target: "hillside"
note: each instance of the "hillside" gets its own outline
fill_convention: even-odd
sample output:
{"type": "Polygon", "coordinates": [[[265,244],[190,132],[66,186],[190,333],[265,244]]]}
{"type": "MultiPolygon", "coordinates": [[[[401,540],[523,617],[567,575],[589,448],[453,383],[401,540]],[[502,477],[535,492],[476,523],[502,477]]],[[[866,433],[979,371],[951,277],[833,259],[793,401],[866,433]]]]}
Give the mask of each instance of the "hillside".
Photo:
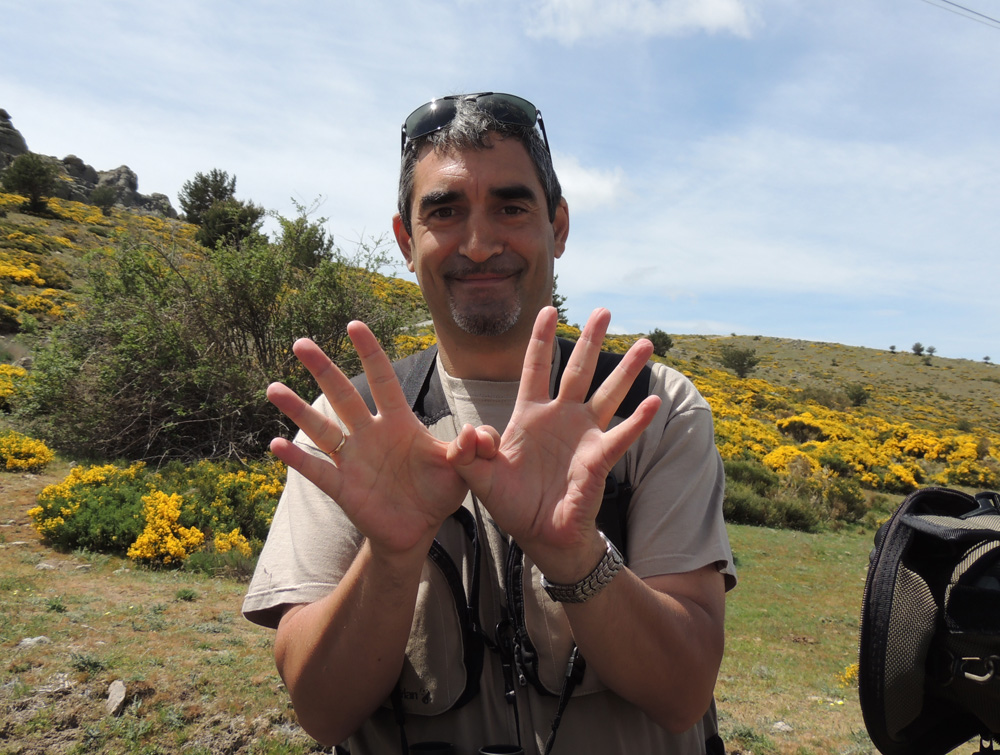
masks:
{"type": "MultiPolygon", "coordinates": [[[[1000,368],[989,364],[877,350],[775,338],[676,334],[663,361],[690,376],[713,407],[718,447],[727,463],[727,515],[741,582],[727,608],[727,653],[717,690],[722,728],[731,754],[809,755],[870,753],[852,679],[861,591],[873,525],[903,493],[919,484],[941,483],[973,488],[997,486],[1000,467],[1000,368]],[[720,348],[726,344],[754,351],[761,363],[742,380],[720,365],[720,348]],[[743,526],[742,522],[796,526],[807,532],[743,526]]],[[[69,475],[70,459],[60,456],[41,476],[0,471],[0,614],[12,618],[0,627],[0,753],[302,753],[316,750],[297,726],[269,654],[271,635],[237,617],[244,585],[236,579],[142,567],[128,558],[80,550],[56,551],[42,541],[28,512],[41,488],[69,475]],[[109,714],[104,707],[113,681],[125,682],[124,708],[109,714]]],[[[107,260],[139,240],[164,242],[197,256],[193,227],[180,221],[114,208],[109,215],[76,201],[54,200],[43,217],[19,212],[20,198],[0,193],[1,359],[29,365],[31,338],[70,318],[85,300],[81,286],[87,255],[107,260]]],[[[384,280],[379,295],[413,302],[414,286],[404,281],[384,280]]],[[[418,329],[396,338],[400,349],[417,348],[432,337],[418,329]]],[[[609,337],[606,348],[622,351],[638,336],[609,337]]]]}

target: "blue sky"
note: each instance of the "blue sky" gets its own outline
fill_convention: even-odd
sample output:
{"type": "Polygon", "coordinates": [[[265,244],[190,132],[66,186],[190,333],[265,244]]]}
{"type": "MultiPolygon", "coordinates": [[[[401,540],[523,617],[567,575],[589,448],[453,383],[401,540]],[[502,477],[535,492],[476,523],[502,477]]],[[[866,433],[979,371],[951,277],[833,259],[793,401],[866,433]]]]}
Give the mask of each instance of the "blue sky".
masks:
{"type": "MultiPolygon", "coordinates": [[[[167,194],[177,208],[177,192],[196,172],[219,168],[237,176],[237,195],[287,215],[321,197],[330,230],[346,250],[360,239],[388,235],[394,205],[400,122],[411,109],[441,94],[488,90],[519,93],[541,108],[571,210],[571,240],[556,268],[572,321],[583,322],[592,307],[609,306],[617,332],[755,334],[906,350],[915,342],[936,346],[939,356],[1000,361],[1000,26],[960,12],[946,0],[841,0],[825,3],[790,0],[367,0],[363,3],[306,1],[0,0],[0,100],[33,151],[60,157],[73,153],[102,171],[125,163],[138,173],[141,192],[167,194]]],[[[1000,19],[1000,0],[964,0],[962,6],[1000,19]]]]}

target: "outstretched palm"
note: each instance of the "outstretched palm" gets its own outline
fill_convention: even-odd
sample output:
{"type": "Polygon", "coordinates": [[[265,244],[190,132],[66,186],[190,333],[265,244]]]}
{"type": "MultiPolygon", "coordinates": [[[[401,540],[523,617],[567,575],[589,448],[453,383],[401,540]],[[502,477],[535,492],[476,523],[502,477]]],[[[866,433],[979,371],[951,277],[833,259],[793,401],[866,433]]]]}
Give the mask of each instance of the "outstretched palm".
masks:
{"type": "Polygon", "coordinates": [[[331,455],[330,460],[319,458],[280,438],[270,445],[275,454],[333,498],[363,535],[375,545],[396,553],[408,550],[435,533],[444,519],[460,506],[468,487],[447,459],[448,443],[433,438],[408,406],[389,361],[369,329],[360,322],[352,322],[347,330],[361,358],[378,412],[374,417],[353,385],[313,342],[304,339],[295,343],[294,352],[311,373],[346,429],[347,440],[340,446],[345,434],[338,423],[307,404],[286,386],[274,383],[268,390],[268,398],[309,436],[319,449],[331,455]]]}

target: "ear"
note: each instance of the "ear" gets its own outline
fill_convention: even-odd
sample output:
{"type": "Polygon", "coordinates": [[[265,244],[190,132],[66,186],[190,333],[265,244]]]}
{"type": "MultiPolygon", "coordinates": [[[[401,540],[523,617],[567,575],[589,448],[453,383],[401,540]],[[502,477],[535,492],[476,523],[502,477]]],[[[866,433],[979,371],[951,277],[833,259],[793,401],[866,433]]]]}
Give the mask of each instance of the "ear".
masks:
{"type": "Polygon", "coordinates": [[[415,272],[412,256],[412,237],[406,230],[402,221],[401,217],[398,213],[393,216],[392,224],[395,238],[405,260],[407,269],[411,272],[415,272]]]}
{"type": "Polygon", "coordinates": [[[555,241],[554,256],[556,259],[560,258],[565,250],[566,243],[569,232],[569,222],[568,205],[565,198],[561,198],[552,223],[555,241]]]}

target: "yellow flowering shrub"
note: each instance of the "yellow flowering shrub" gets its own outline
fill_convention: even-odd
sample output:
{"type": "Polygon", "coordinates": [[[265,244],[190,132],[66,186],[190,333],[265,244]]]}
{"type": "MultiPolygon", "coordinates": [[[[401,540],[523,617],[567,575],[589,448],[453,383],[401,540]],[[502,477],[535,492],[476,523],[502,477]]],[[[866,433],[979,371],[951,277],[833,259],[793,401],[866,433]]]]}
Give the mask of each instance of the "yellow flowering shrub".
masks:
{"type": "Polygon", "coordinates": [[[54,454],[42,441],[31,438],[14,431],[8,431],[0,435],[0,458],[6,471],[39,472],[54,459],[54,454]]]}
{"type": "Polygon", "coordinates": [[[28,375],[27,371],[22,367],[4,363],[0,365],[0,411],[5,411],[10,408],[10,400],[22,386],[28,375]]]}
{"type": "Polygon", "coordinates": [[[245,557],[250,557],[252,553],[252,549],[250,544],[237,527],[230,532],[221,532],[215,535],[213,542],[216,552],[221,553],[226,553],[232,550],[235,550],[245,557]]]}
{"type": "Polygon", "coordinates": [[[402,357],[421,352],[425,350],[437,342],[435,332],[431,331],[427,333],[415,335],[408,333],[404,333],[398,334],[395,338],[395,345],[398,355],[402,357]]]}
{"type": "Polygon", "coordinates": [[[811,472],[818,472],[819,466],[815,460],[795,447],[786,445],[778,447],[763,457],[762,462],[766,467],[780,474],[789,474],[792,469],[807,469],[811,472]]]}
{"type": "Polygon", "coordinates": [[[110,464],[73,468],[65,479],[42,490],[36,499],[37,505],[28,512],[34,527],[48,543],[67,549],[81,548],[98,552],[124,553],[141,531],[142,496],[150,491],[144,463],[139,462],[125,468],[110,464]]]}
{"type": "Polygon", "coordinates": [[[199,548],[204,540],[204,533],[196,527],[183,527],[180,522],[183,499],[179,494],[169,494],[156,490],[142,498],[145,527],[140,535],[127,551],[128,557],[134,560],[151,564],[169,565],[183,562],[191,553],[199,548]]]}

